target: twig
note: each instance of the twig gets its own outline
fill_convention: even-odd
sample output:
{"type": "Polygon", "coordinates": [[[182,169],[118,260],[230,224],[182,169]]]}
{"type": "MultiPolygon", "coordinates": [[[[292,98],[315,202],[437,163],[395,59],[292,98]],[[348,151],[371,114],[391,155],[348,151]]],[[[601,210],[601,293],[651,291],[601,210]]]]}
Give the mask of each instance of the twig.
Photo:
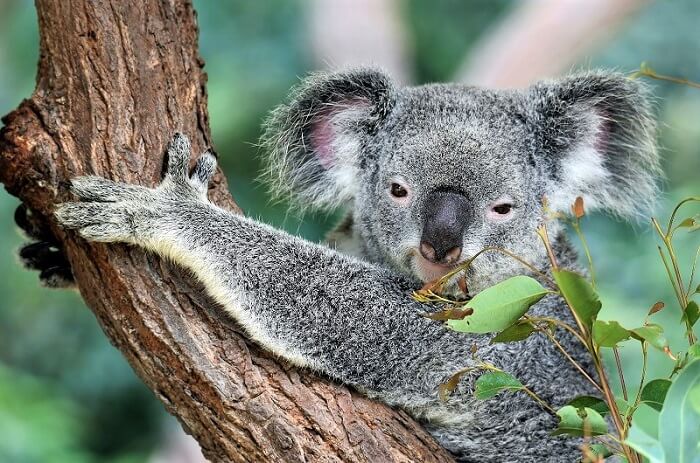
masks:
{"type": "Polygon", "coordinates": [[[573,366],[595,387],[602,393],[604,393],[604,391],[601,387],[583,368],[564,348],[556,339],[552,334],[545,330],[542,331],[550,340],[562,353],[573,366]]]}
{"type": "Polygon", "coordinates": [[[697,83],[684,78],[680,78],[658,74],[650,68],[643,66],[641,69],[633,73],[631,77],[633,78],[642,77],[646,77],[651,78],[657,80],[666,81],[678,84],[690,86],[691,87],[700,89],[700,83],[697,83]]]}
{"type": "Polygon", "coordinates": [[[613,350],[615,359],[621,385],[624,400],[628,402],[628,394],[626,386],[620,357],[619,350],[616,345],[612,348],[613,350]]]}

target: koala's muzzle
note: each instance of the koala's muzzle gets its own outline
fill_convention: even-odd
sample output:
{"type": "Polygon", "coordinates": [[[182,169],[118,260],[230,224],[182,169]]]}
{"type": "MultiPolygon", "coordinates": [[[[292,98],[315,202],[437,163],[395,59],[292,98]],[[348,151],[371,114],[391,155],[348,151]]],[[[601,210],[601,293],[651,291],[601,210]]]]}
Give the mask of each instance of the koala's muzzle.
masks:
{"type": "Polygon", "coordinates": [[[436,191],[429,194],[425,201],[424,212],[425,220],[419,249],[422,256],[431,262],[446,265],[450,265],[457,262],[462,252],[463,236],[470,217],[470,210],[467,198],[462,194],[449,191],[436,191]]]}

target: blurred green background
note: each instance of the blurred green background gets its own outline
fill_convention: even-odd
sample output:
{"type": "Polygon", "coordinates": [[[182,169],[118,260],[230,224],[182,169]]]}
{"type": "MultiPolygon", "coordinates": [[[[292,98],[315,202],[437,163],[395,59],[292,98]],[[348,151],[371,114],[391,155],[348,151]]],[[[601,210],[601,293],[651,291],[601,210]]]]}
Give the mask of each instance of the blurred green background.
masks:
{"type": "MultiPolygon", "coordinates": [[[[76,293],[40,288],[36,275],[20,268],[14,255],[22,240],[13,224],[12,214],[19,201],[0,191],[0,462],[130,462],[153,461],[178,428],[149,391],[137,379],[119,353],[106,340],[94,318],[76,293]]],[[[254,182],[259,166],[254,145],[258,137],[261,119],[307,71],[322,68],[310,45],[308,21],[311,2],[282,0],[219,2],[200,0],[194,2],[199,15],[201,50],[209,77],[209,105],[213,138],[235,198],[248,214],[314,240],[320,240],[333,219],[322,215],[300,218],[288,214],[285,204],[270,206],[264,188],[254,182]]],[[[632,225],[597,216],[586,218],[584,223],[596,264],[606,318],[615,318],[630,326],[639,323],[656,300],[667,301],[669,308],[655,317],[671,329],[670,342],[675,351],[684,348],[678,313],[647,221],[632,225]]],[[[584,66],[603,66],[631,72],[646,60],[659,72],[700,81],[700,2],[693,0],[652,2],[628,18],[579,63],[584,66]]],[[[397,14],[410,48],[408,70],[416,83],[450,80],[477,39],[512,9],[511,1],[412,0],[399,3],[397,14]]],[[[686,195],[700,194],[700,90],[662,82],[652,82],[657,99],[666,178],[658,215],[665,219],[673,204],[686,195]]],[[[29,0],[0,0],[0,114],[6,114],[33,90],[38,53],[38,38],[35,9],[29,0]]],[[[637,383],[638,358],[631,345],[621,350],[630,385],[637,383]]],[[[687,269],[698,244],[698,234],[679,239],[679,256],[687,269]]],[[[654,352],[651,359],[651,376],[668,374],[672,362],[654,352]]],[[[653,427],[650,410],[639,417],[645,427],[653,427]]]]}

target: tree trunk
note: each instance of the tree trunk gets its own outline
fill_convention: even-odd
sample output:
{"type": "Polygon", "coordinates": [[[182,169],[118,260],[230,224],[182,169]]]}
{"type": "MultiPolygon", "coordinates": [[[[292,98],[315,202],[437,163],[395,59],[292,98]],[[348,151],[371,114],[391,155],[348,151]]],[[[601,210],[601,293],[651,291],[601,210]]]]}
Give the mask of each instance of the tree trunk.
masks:
{"type": "MultiPolygon", "coordinates": [[[[70,199],[64,181],[80,174],[95,174],[118,180],[153,186],[159,182],[166,144],[176,130],[190,135],[195,151],[203,151],[210,143],[203,62],[198,53],[196,18],[190,0],[147,0],[138,5],[118,0],[73,0],[69,5],[60,0],[37,0],[41,49],[36,91],[5,119],[0,138],[0,179],[10,193],[24,201],[50,228],[67,252],[80,292],[112,343],[123,353],[139,376],[200,444],[206,457],[213,461],[450,461],[450,457],[407,415],[371,401],[346,388],[284,365],[244,338],[241,332],[184,272],[131,246],[90,244],[58,228],[50,215],[56,203],[70,199]]],[[[213,201],[226,208],[236,209],[220,171],[209,193],[213,201]]]]}

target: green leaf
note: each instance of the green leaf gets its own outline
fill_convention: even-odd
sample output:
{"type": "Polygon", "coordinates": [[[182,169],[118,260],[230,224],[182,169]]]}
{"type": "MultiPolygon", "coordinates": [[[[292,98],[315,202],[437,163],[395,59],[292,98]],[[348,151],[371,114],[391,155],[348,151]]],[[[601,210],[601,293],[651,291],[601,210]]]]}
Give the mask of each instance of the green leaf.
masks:
{"type": "Polygon", "coordinates": [[[691,228],[695,226],[696,225],[696,221],[694,218],[690,217],[685,219],[676,227],[679,228],[691,228]]]}
{"type": "Polygon", "coordinates": [[[699,358],[700,360],[700,344],[697,343],[693,345],[688,349],[688,354],[693,358],[699,358]]]}
{"type": "Polygon", "coordinates": [[[624,340],[629,339],[631,335],[630,331],[621,326],[618,322],[614,321],[605,322],[605,321],[596,320],[593,325],[592,331],[594,343],[601,347],[615,347],[620,342],[624,340]]]}
{"type": "Polygon", "coordinates": [[[649,382],[643,387],[640,400],[659,412],[662,408],[664,400],[671,385],[671,381],[666,379],[657,379],[649,382]]]}
{"type": "Polygon", "coordinates": [[[682,463],[695,463],[700,461],[700,360],[695,360],[686,366],[678,375],[669,389],[663,407],[659,416],[659,437],[667,462],[682,463]]]}
{"type": "Polygon", "coordinates": [[[695,301],[689,301],[688,305],[687,305],[682,317],[682,321],[688,320],[691,327],[694,326],[700,317],[700,308],[695,301]]]}
{"type": "Polygon", "coordinates": [[[577,396],[566,404],[574,407],[578,409],[590,408],[594,410],[603,416],[609,413],[609,409],[605,401],[599,398],[592,396],[577,396]]]}
{"type": "Polygon", "coordinates": [[[657,324],[648,324],[648,325],[630,330],[634,338],[641,341],[646,341],[651,345],[663,351],[669,344],[663,334],[663,328],[657,324]]]}
{"type": "Polygon", "coordinates": [[[533,278],[525,276],[516,276],[501,282],[482,291],[469,301],[467,307],[473,309],[474,313],[461,320],[448,320],[448,326],[457,331],[472,333],[480,333],[499,332],[514,324],[534,304],[544,297],[549,292],[533,278]]]}
{"type": "Polygon", "coordinates": [[[574,272],[567,270],[555,270],[553,273],[555,280],[563,296],[567,302],[573,309],[584,325],[590,330],[602,306],[599,297],[589,282],[582,276],[574,272]]]}
{"type": "Polygon", "coordinates": [[[517,322],[496,335],[490,342],[493,343],[514,342],[523,340],[530,336],[534,332],[536,331],[535,327],[529,321],[519,321],[517,322]]]}
{"type": "Polygon", "coordinates": [[[649,460],[649,463],[671,463],[671,460],[666,460],[664,456],[664,452],[659,441],[653,437],[647,434],[639,428],[639,426],[635,424],[630,429],[625,443],[641,454],[649,460]]]}
{"type": "Polygon", "coordinates": [[[601,444],[593,444],[589,446],[589,448],[592,453],[603,458],[606,458],[612,455],[612,453],[605,445],[601,444]]]}
{"type": "Polygon", "coordinates": [[[584,432],[588,435],[593,436],[606,434],[608,430],[607,424],[604,418],[597,412],[590,408],[578,409],[570,405],[566,405],[557,411],[560,421],[557,428],[552,433],[552,435],[558,435],[565,434],[573,436],[584,436],[584,432]]]}
{"type": "Polygon", "coordinates": [[[491,371],[480,376],[475,383],[475,397],[480,400],[483,400],[491,398],[495,396],[500,392],[506,390],[520,390],[524,388],[523,384],[516,378],[506,372],[498,371],[491,371]]]}
{"type": "Polygon", "coordinates": [[[618,409],[619,411],[622,416],[626,416],[630,412],[631,408],[630,404],[622,398],[620,397],[615,397],[615,401],[618,409]]]}

